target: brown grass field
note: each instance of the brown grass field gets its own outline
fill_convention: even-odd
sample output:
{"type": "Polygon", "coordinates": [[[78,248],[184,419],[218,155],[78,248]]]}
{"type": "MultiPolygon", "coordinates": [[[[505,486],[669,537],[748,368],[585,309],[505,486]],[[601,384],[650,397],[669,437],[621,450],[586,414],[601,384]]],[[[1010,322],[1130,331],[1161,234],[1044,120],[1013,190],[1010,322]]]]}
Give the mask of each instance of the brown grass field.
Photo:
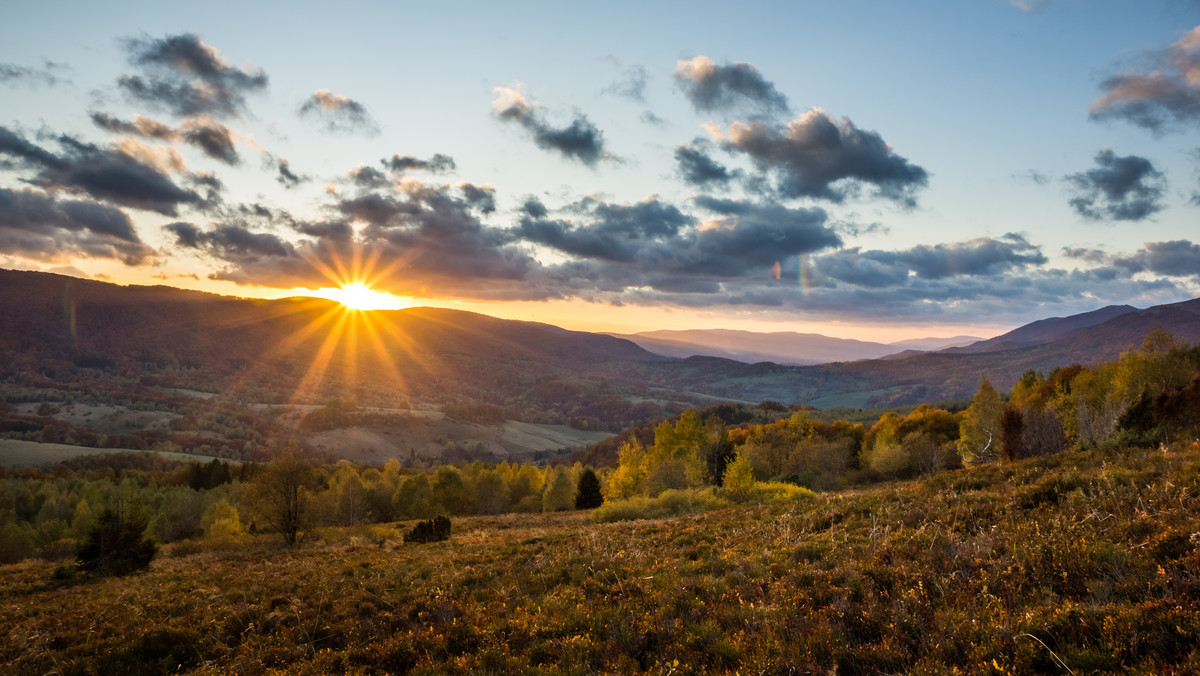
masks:
{"type": "Polygon", "coordinates": [[[1110,448],[947,472],[928,480],[890,484],[776,505],[735,507],[687,517],[597,524],[585,512],[457,518],[450,541],[422,545],[402,543],[402,524],[321,530],[290,550],[268,535],[231,541],[193,540],[167,545],[146,572],[123,578],[63,578],[59,562],[28,562],[0,567],[0,671],[13,674],[156,673],[817,673],[1200,673],[1200,442],[1157,449],[1110,448]]]}

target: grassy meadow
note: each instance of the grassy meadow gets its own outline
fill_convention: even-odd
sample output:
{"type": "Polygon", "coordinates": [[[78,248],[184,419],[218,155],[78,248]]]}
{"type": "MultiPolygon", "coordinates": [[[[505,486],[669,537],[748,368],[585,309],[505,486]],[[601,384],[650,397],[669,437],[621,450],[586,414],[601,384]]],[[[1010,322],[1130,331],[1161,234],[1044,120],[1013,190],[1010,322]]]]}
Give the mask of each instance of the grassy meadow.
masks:
{"type": "Polygon", "coordinates": [[[767,505],[731,507],[683,517],[598,523],[586,512],[457,517],[448,542],[404,544],[405,522],[319,529],[291,549],[269,535],[192,539],[167,544],[145,573],[111,578],[72,577],[60,563],[33,560],[0,567],[0,671],[16,674],[165,673],[806,673],[1200,673],[1200,444],[1192,440],[1152,449],[1114,446],[944,472],[924,480],[894,482],[767,505]]]}

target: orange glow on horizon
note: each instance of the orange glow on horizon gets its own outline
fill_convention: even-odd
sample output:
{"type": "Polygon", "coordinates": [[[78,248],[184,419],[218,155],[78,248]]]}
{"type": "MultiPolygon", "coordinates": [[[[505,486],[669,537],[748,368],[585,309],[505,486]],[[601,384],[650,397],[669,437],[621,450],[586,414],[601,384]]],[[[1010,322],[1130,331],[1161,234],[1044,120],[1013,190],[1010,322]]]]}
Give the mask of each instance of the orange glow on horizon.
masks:
{"type": "Polygon", "coordinates": [[[362,282],[350,282],[338,288],[326,287],[311,293],[312,296],[319,297],[338,302],[351,309],[360,311],[379,310],[393,310],[404,309],[412,306],[411,299],[406,299],[374,289],[362,282]]]}

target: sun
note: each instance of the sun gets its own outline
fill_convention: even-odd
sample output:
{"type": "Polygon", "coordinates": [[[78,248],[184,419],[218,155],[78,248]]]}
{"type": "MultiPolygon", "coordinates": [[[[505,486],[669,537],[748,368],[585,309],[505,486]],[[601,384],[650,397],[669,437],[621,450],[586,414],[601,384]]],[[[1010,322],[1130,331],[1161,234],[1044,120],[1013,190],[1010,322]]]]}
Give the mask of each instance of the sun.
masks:
{"type": "Polygon", "coordinates": [[[375,310],[393,310],[405,308],[409,306],[402,298],[376,290],[361,282],[350,282],[338,288],[329,288],[319,289],[314,295],[339,302],[350,309],[362,311],[375,310]]]}

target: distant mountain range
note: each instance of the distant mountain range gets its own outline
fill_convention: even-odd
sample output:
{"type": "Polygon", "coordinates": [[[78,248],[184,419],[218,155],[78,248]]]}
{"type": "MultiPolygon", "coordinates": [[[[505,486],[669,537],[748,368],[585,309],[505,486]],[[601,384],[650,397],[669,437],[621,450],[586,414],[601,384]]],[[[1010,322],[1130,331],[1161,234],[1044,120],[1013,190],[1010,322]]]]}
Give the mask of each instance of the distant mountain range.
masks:
{"type": "Polygon", "coordinates": [[[702,330],[661,330],[622,335],[612,334],[632,341],[653,354],[681,358],[696,356],[718,357],[747,363],[770,362],[786,365],[807,365],[881,358],[904,351],[933,351],[956,346],[965,346],[984,339],[978,337],[958,336],[947,338],[924,338],[885,343],[836,338],[813,333],[781,332],[765,333],[723,329],[702,330]]]}
{"type": "Polygon", "coordinates": [[[176,388],[218,393],[238,401],[320,403],[330,398],[354,399],[364,406],[483,408],[494,414],[534,422],[567,423],[614,431],[692,406],[727,400],[860,408],[901,405],[971,396],[983,376],[1005,391],[1028,369],[1046,372],[1061,365],[1107,361],[1140,344],[1148,332],[1161,327],[1186,343],[1200,343],[1200,299],[1139,310],[1124,306],[1035,322],[995,338],[933,352],[899,353],[913,344],[884,345],[801,334],[754,334],[734,331],[650,332],[632,340],[458,311],[426,308],[356,314],[321,299],[247,300],[164,287],[121,286],[49,274],[0,270],[0,385],[9,401],[33,401],[55,389],[97,394],[132,401],[176,388]],[[654,351],[680,348],[680,343],[721,348],[722,356],[662,357],[654,351]],[[811,365],[786,365],[758,359],[767,355],[778,361],[841,361],[811,365]]]}

